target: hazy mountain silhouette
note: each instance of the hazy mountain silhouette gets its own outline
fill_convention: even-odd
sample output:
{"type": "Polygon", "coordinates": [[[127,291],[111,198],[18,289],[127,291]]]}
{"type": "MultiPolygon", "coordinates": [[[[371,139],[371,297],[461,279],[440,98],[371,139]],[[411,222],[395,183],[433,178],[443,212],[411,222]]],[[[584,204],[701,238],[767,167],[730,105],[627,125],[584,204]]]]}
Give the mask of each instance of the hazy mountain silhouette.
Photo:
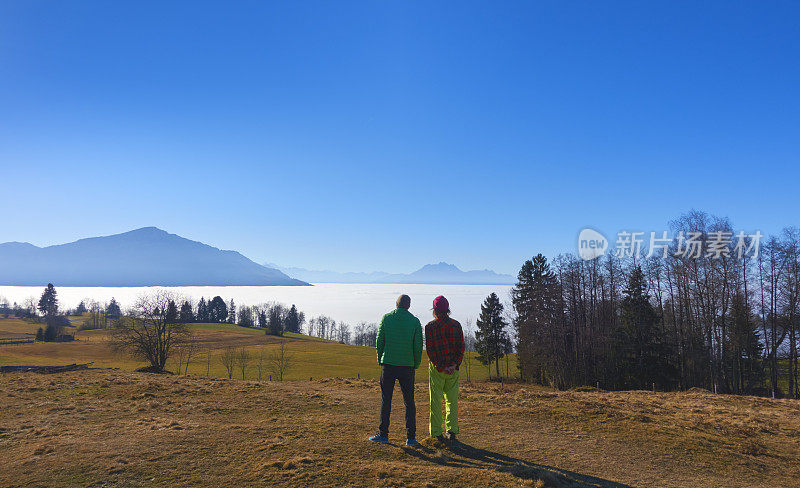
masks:
{"type": "Polygon", "coordinates": [[[225,286],[309,285],[302,281],[291,278],[279,270],[263,266],[254,262],[237,252],[222,250],[166,232],[155,227],[147,227],[120,234],[83,239],[71,243],[40,248],[28,243],[11,242],[0,244],[0,285],[39,286],[50,283],[60,286],[225,286]]]}
{"type": "Polygon", "coordinates": [[[481,270],[463,271],[454,265],[443,262],[436,264],[428,264],[418,270],[408,274],[394,274],[383,272],[360,273],[356,272],[342,272],[311,270],[295,267],[282,267],[272,264],[267,264],[297,278],[313,283],[391,283],[414,284],[515,284],[514,276],[503,274],[499,274],[490,270],[481,270]]]}

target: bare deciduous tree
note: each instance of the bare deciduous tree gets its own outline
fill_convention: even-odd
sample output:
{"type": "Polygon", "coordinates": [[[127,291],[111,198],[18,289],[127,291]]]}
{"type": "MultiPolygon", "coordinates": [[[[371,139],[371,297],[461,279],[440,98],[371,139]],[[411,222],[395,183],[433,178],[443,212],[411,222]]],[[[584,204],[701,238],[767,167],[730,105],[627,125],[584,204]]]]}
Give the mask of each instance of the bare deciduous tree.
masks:
{"type": "Polygon", "coordinates": [[[27,297],[24,302],[24,307],[29,317],[37,317],[37,306],[38,300],[34,297],[27,297]]]}
{"type": "Polygon", "coordinates": [[[176,373],[186,375],[188,374],[188,368],[190,363],[198,348],[197,340],[193,335],[189,335],[184,343],[176,347],[176,351],[174,355],[177,366],[176,373]]]}
{"type": "Polygon", "coordinates": [[[240,369],[242,374],[242,380],[246,380],[246,371],[249,365],[251,358],[249,351],[245,347],[241,347],[238,352],[236,357],[236,361],[237,365],[240,369]]]}
{"type": "Polygon", "coordinates": [[[186,348],[181,345],[176,347],[173,356],[172,354],[176,373],[181,375],[183,364],[187,354],[186,348]]]}
{"type": "Polygon", "coordinates": [[[229,379],[231,379],[235,368],[237,363],[237,352],[234,346],[230,346],[225,348],[220,356],[220,360],[221,364],[225,367],[229,379]]]}
{"type": "Polygon", "coordinates": [[[261,381],[262,379],[262,374],[265,367],[265,361],[266,357],[265,352],[262,347],[259,351],[256,366],[258,373],[258,380],[261,381]]]}
{"type": "Polygon", "coordinates": [[[474,322],[472,318],[467,318],[464,322],[463,326],[465,350],[463,362],[465,367],[466,377],[466,381],[471,381],[471,362],[472,356],[475,350],[475,338],[473,329],[474,325],[474,322]]]}
{"type": "Polygon", "coordinates": [[[176,316],[170,312],[174,309],[175,298],[172,293],[163,290],[140,296],[126,317],[119,321],[118,327],[114,331],[111,343],[113,348],[118,351],[127,351],[135,357],[147,360],[154,371],[163,372],[168,360],[178,347],[186,343],[190,335],[187,325],[178,321],[176,316]]]}
{"type": "Polygon", "coordinates": [[[288,342],[284,340],[279,342],[279,346],[270,353],[269,358],[269,370],[273,373],[274,377],[280,381],[283,381],[285,375],[293,363],[293,356],[287,351],[286,342],[288,342]]]}

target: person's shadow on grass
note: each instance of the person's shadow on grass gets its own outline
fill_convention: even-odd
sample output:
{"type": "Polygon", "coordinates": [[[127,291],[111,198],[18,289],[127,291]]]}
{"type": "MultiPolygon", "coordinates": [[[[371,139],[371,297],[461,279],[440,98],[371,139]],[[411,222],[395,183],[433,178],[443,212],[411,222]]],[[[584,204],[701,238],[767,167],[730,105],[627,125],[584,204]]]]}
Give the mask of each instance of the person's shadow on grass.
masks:
{"type": "Polygon", "coordinates": [[[426,440],[418,449],[402,447],[406,453],[422,460],[441,465],[453,467],[493,468],[499,472],[506,472],[522,480],[542,481],[535,486],[540,486],[558,488],[563,487],[586,488],[590,487],[611,488],[634,488],[628,485],[549,466],[533,463],[487,450],[478,448],[459,442],[444,444],[436,441],[426,440]]]}

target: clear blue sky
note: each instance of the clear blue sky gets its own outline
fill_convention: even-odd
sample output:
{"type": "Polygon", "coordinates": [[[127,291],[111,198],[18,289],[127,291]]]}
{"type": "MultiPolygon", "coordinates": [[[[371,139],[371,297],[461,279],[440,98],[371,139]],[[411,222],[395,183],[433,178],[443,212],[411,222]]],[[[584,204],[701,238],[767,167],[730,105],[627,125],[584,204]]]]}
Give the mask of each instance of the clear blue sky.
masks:
{"type": "Polygon", "coordinates": [[[408,271],[442,259],[465,268],[487,268],[514,273],[531,254],[574,251],[577,232],[587,224],[610,234],[622,229],[662,230],[670,220],[693,207],[731,218],[736,228],[772,232],[798,223],[800,164],[800,4],[794,1],[740,2],[433,2],[61,2],[9,1],[0,3],[0,239],[47,245],[151,225],[223,248],[239,250],[252,259],[319,269],[408,271]]]}

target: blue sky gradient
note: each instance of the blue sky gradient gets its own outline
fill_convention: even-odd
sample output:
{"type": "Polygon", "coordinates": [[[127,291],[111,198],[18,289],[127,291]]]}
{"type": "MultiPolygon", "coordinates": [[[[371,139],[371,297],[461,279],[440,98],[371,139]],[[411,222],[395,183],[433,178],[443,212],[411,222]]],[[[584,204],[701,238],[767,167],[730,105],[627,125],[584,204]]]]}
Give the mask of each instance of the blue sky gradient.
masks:
{"type": "Polygon", "coordinates": [[[0,3],[0,241],[18,240],[47,245],[151,225],[226,249],[235,249],[256,260],[318,269],[405,272],[442,259],[466,269],[485,268],[515,274],[523,260],[537,253],[574,252],[577,232],[589,225],[611,235],[622,229],[663,231],[670,220],[693,207],[731,218],[735,228],[773,233],[798,222],[797,186],[800,179],[800,5],[796,2],[464,2],[433,5],[429,2],[25,2],[0,3]]]}

